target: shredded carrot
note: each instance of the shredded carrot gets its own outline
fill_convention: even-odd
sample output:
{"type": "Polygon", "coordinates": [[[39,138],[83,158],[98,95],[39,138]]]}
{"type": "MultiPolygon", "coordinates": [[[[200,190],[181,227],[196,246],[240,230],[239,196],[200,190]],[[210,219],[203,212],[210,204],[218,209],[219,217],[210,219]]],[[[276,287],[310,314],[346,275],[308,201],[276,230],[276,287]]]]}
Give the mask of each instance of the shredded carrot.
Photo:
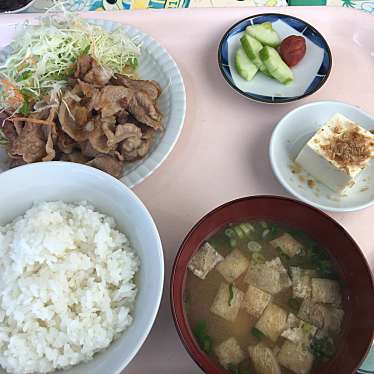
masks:
{"type": "Polygon", "coordinates": [[[0,82],[3,85],[5,93],[9,93],[8,94],[12,93],[14,96],[9,96],[8,99],[9,104],[15,107],[16,107],[22,104],[24,100],[23,96],[17,87],[8,80],[4,79],[3,78],[0,82]]]}
{"type": "Polygon", "coordinates": [[[55,123],[51,121],[45,120],[36,119],[31,117],[14,117],[10,119],[9,120],[13,122],[22,121],[30,122],[34,124],[45,125],[49,125],[54,126],[55,124],[55,123]]]}

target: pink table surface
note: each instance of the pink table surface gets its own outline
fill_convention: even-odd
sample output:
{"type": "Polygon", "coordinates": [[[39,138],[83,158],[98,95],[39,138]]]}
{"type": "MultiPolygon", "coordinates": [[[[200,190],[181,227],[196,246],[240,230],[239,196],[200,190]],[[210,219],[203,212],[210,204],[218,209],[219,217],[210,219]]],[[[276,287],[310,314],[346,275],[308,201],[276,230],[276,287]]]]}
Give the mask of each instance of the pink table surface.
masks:
{"type": "MultiPolygon", "coordinates": [[[[169,281],[173,261],[181,242],[191,227],[205,214],[222,203],[243,196],[259,194],[287,195],[272,173],[268,155],[268,145],[273,128],[282,116],[299,105],[318,100],[337,100],[351,103],[374,115],[374,24],[372,16],[357,11],[342,8],[291,7],[283,8],[199,9],[156,11],[86,13],[87,17],[109,19],[131,24],[150,34],[164,46],[175,59],[180,68],[185,81],[187,96],[187,114],[182,135],[173,152],[158,170],[135,189],[155,219],[163,242],[166,268],[164,295],[157,319],[150,335],[138,354],[124,372],[128,374],[158,373],[163,374],[192,374],[201,372],[186,352],[175,330],[170,309],[169,296],[169,281]],[[329,80],[318,93],[301,102],[279,106],[259,104],[249,101],[235,93],[224,81],[217,66],[217,46],[225,30],[240,19],[250,15],[277,10],[303,19],[315,26],[326,38],[332,50],[333,58],[333,69],[329,80]]],[[[374,271],[374,245],[373,236],[374,206],[360,212],[331,215],[348,230],[361,247],[374,271]]],[[[10,24],[18,22],[31,15],[0,16],[1,45],[6,44],[12,32],[10,24]]]]}

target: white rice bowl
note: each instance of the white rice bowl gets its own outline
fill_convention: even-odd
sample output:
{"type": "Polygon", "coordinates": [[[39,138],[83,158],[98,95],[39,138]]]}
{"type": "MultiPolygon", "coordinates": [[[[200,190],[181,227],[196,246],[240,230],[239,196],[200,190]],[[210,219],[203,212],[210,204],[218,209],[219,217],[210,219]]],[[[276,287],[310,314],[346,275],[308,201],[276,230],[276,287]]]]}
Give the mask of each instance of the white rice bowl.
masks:
{"type": "Polygon", "coordinates": [[[8,225],[0,226],[0,365],[9,372],[16,373],[48,372],[67,367],[92,358],[95,353],[108,347],[132,322],[131,312],[134,306],[137,290],[134,278],[139,268],[139,260],[125,235],[117,230],[114,219],[98,212],[88,204],[71,204],[60,202],[49,202],[38,204],[8,225]]]}

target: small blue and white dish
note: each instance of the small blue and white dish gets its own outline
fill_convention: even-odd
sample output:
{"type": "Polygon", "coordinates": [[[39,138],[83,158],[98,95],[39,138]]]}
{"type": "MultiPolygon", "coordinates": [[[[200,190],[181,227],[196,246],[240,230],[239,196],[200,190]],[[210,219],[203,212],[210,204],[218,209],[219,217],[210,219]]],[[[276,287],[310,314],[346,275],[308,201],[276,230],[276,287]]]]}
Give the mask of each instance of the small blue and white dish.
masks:
{"type": "Polygon", "coordinates": [[[251,16],[240,21],[231,27],[225,34],[220,43],[218,51],[218,60],[220,69],[224,77],[232,88],[247,98],[264,103],[286,103],[302,99],[314,93],[321,88],[326,81],[330,73],[332,65],[332,57],[330,49],[325,39],[315,28],[304,21],[295,17],[287,15],[274,13],[269,13],[251,16]],[[261,24],[269,21],[282,40],[291,35],[295,35],[304,36],[306,43],[306,53],[304,57],[292,70],[294,74],[294,81],[288,85],[284,85],[273,79],[258,73],[251,81],[247,81],[240,77],[235,68],[235,54],[240,45],[240,38],[244,34],[246,27],[255,24],[261,24]]]}

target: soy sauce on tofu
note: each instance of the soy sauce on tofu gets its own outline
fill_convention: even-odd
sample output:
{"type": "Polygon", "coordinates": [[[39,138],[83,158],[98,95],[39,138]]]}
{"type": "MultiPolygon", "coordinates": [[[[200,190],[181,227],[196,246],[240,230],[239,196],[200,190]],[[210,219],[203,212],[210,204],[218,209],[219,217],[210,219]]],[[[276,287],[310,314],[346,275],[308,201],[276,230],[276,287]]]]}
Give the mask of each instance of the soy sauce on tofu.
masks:
{"type": "Polygon", "coordinates": [[[275,223],[260,221],[253,221],[230,225],[207,240],[190,260],[184,296],[185,312],[196,340],[203,351],[229,372],[236,374],[307,374],[334,356],[344,315],[342,304],[341,286],[334,262],[325,250],[321,248],[304,233],[275,223]]]}

